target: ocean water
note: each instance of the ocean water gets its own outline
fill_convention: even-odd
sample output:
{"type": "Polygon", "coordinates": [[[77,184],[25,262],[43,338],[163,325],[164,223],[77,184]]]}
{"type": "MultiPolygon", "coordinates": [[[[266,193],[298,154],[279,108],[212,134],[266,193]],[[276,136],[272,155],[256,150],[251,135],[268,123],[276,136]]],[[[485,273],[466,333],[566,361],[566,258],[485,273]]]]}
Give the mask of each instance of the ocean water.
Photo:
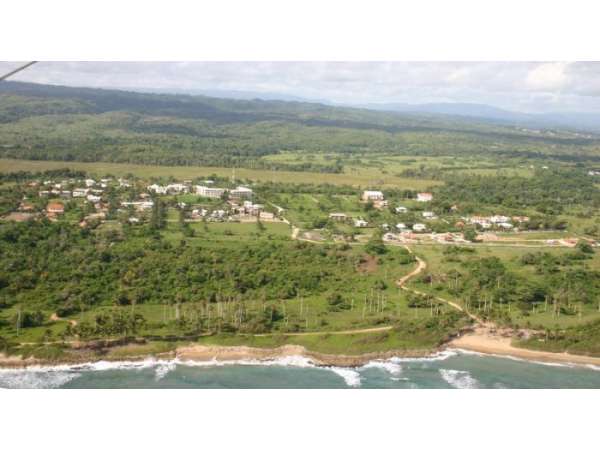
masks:
{"type": "Polygon", "coordinates": [[[528,362],[512,358],[496,357],[461,351],[445,351],[427,358],[392,358],[388,360],[374,361],[357,368],[317,367],[304,358],[285,358],[268,362],[241,361],[236,363],[163,361],[150,359],[138,362],[100,362],[75,366],[33,367],[26,369],[0,369],[0,388],[178,388],[203,388],[214,389],[237,388],[375,388],[411,389],[426,388],[600,388],[600,367],[528,362]]]}

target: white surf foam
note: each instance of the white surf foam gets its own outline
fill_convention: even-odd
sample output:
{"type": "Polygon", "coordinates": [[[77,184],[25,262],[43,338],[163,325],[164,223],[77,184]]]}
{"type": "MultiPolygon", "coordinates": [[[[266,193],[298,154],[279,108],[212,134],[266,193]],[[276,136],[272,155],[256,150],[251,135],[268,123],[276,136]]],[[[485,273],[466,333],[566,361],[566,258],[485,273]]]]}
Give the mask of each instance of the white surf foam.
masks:
{"type": "Polygon", "coordinates": [[[520,362],[528,363],[546,366],[555,367],[574,368],[578,367],[589,368],[593,370],[600,370],[600,366],[595,366],[590,364],[586,364],[550,362],[523,358],[511,355],[507,355],[490,353],[483,353],[470,350],[462,349],[457,349],[458,352],[462,354],[483,357],[489,357],[502,358],[520,362]]]}
{"type": "Polygon", "coordinates": [[[12,372],[4,372],[0,373],[0,388],[7,389],[43,389],[58,388],[81,375],[77,373],[61,372],[58,371],[44,372],[23,371],[19,372],[16,371],[12,372]]]}
{"type": "Polygon", "coordinates": [[[157,365],[155,371],[155,381],[159,381],[165,377],[168,373],[176,369],[176,362],[173,360],[169,361],[166,361],[162,364],[157,365]]]}
{"type": "Polygon", "coordinates": [[[337,367],[329,367],[328,369],[343,378],[347,385],[351,387],[360,387],[361,383],[361,377],[359,372],[353,369],[337,367]]]}
{"type": "Polygon", "coordinates": [[[459,389],[469,389],[478,388],[479,384],[477,380],[471,376],[471,375],[468,371],[464,371],[449,369],[439,369],[439,373],[444,380],[453,387],[459,389]]]}
{"type": "Polygon", "coordinates": [[[386,371],[391,375],[396,376],[400,375],[402,372],[402,367],[399,363],[388,360],[384,360],[382,361],[378,360],[374,360],[369,362],[361,367],[360,369],[377,368],[386,371]]]}
{"type": "Polygon", "coordinates": [[[410,362],[431,362],[442,361],[447,359],[451,357],[458,356],[459,352],[455,350],[444,350],[433,354],[429,356],[419,357],[393,357],[388,360],[395,363],[410,362]]]}

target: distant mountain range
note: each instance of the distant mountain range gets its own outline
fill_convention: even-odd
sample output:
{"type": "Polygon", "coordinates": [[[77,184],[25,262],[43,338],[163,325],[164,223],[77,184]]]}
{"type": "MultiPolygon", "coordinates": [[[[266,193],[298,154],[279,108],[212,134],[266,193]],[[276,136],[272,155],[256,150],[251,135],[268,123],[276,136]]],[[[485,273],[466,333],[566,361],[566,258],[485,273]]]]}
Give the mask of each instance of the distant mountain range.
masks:
{"type": "MultiPolygon", "coordinates": [[[[336,105],[278,98],[276,94],[267,95],[249,92],[204,92],[221,97],[159,90],[152,93],[92,88],[81,88],[6,81],[0,83],[0,157],[27,159],[98,161],[170,165],[209,165],[225,167],[282,168],[289,169],[290,165],[264,158],[284,152],[312,152],[344,155],[349,158],[376,152],[394,155],[476,156],[496,154],[500,157],[558,159],[568,161],[600,161],[600,133],[572,131],[595,121],[586,115],[587,122],[571,115],[553,116],[518,114],[484,105],[454,104],[419,105],[336,105]],[[557,123],[570,124],[560,128],[557,123]]],[[[323,171],[339,170],[339,166],[332,163],[316,163],[308,159],[302,162],[302,170],[323,171]]]]}
{"type": "Polygon", "coordinates": [[[507,125],[535,127],[533,128],[563,127],[573,130],[600,133],[600,113],[564,112],[537,113],[524,113],[512,111],[485,104],[473,103],[461,103],[457,102],[412,104],[404,103],[383,103],[349,104],[338,103],[322,99],[315,99],[273,92],[241,91],[236,90],[206,89],[136,89],[128,88],[128,90],[152,93],[192,95],[198,95],[230,99],[251,100],[255,99],[318,103],[330,106],[355,107],[380,111],[434,115],[456,116],[466,118],[472,118],[501,123],[507,125]]]}
{"type": "Polygon", "coordinates": [[[469,117],[500,122],[512,125],[520,125],[538,127],[565,127],[583,131],[600,132],[600,113],[556,112],[535,114],[515,112],[484,104],[470,103],[437,103],[415,104],[393,103],[359,105],[363,107],[383,111],[390,111],[406,113],[413,113],[469,117]]]}

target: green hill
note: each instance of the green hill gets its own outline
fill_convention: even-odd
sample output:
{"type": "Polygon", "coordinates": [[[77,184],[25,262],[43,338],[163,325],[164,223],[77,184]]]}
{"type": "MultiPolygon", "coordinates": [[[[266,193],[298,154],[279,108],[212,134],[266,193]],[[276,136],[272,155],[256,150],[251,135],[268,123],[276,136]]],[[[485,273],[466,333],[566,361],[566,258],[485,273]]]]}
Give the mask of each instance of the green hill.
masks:
{"type": "Polygon", "coordinates": [[[229,166],[333,172],[340,171],[344,155],[415,155],[448,156],[496,154],[500,157],[554,158],[571,161],[599,159],[600,139],[558,130],[529,130],[445,115],[419,115],[330,106],[315,103],[278,101],[221,99],[201,96],[152,94],[111,90],[54,86],[14,82],[0,83],[0,157],[42,160],[91,161],[179,165],[229,166]],[[261,158],[285,151],[338,154],[338,162],[306,164],[296,167],[261,158]]]}

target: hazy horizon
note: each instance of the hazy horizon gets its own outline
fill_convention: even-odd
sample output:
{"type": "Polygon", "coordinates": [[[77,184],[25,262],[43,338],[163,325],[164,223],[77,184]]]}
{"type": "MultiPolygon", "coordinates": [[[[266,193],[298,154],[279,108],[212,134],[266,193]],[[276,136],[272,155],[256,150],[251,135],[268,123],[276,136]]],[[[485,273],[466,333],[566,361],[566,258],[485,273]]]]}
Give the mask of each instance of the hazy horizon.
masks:
{"type": "MultiPolygon", "coordinates": [[[[204,92],[249,94],[284,99],[332,103],[340,105],[458,103],[482,104],[520,113],[600,113],[600,62],[317,62],[41,62],[13,76],[10,80],[57,85],[182,93],[200,93],[204,92]]],[[[0,62],[0,71],[5,72],[18,66],[21,62],[0,62]]]]}

